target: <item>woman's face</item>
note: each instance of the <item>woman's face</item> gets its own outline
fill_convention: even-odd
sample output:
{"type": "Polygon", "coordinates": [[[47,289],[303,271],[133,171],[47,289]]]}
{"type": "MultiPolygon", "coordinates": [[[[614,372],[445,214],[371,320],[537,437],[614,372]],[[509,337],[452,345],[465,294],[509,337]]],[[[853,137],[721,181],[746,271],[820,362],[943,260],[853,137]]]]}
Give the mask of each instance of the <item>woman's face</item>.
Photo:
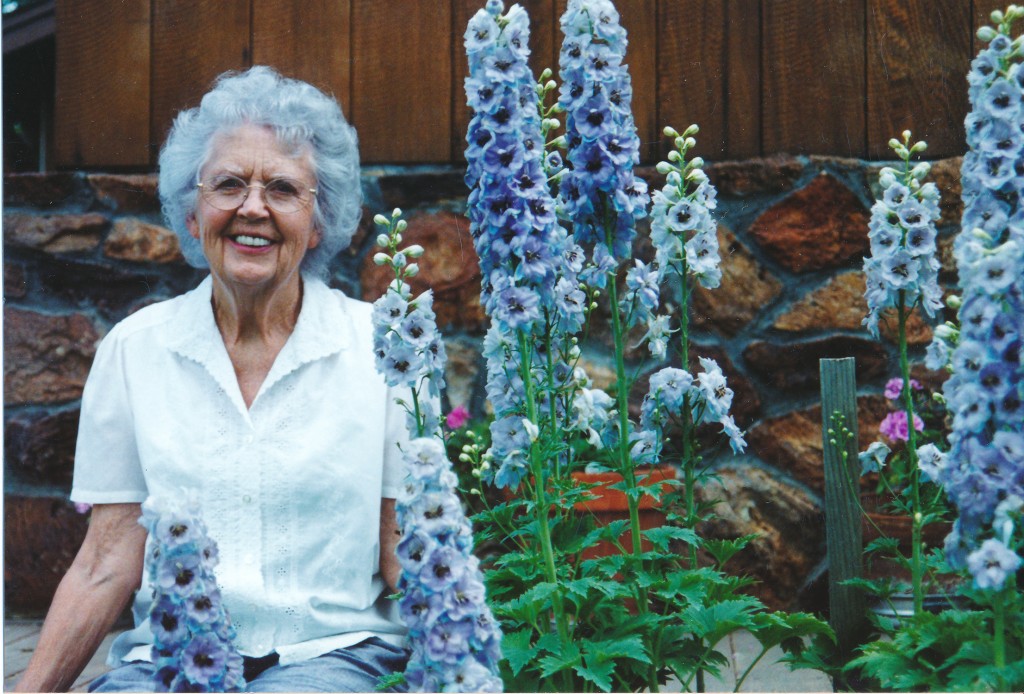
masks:
{"type": "MultiPolygon", "coordinates": [[[[298,269],[306,252],[319,244],[319,234],[313,225],[313,203],[295,212],[284,214],[267,207],[262,189],[251,188],[247,198],[237,210],[225,211],[210,205],[202,195],[197,196],[196,212],[187,220],[190,233],[199,240],[213,276],[232,288],[265,290],[283,287],[299,279],[298,269]]],[[[201,182],[227,173],[247,183],[264,185],[273,179],[288,178],[297,181],[310,188],[316,188],[316,179],[308,151],[300,151],[298,157],[280,144],[271,129],[255,125],[244,125],[214,136],[211,147],[211,155],[200,173],[201,182]]]]}

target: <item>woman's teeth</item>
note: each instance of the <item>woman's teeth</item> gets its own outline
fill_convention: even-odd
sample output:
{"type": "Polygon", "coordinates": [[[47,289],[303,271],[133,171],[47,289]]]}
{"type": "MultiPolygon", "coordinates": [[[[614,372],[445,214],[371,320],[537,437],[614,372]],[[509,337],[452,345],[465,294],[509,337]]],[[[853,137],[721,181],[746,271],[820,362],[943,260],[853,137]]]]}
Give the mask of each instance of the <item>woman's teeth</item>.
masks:
{"type": "Polygon", "coordinates": [[[245,235],[240,235],[233,238],[235,242],[241,245],[251,247],[263,247],[268,246],[272,243],[266,239],[258,237],[245,235]]]}

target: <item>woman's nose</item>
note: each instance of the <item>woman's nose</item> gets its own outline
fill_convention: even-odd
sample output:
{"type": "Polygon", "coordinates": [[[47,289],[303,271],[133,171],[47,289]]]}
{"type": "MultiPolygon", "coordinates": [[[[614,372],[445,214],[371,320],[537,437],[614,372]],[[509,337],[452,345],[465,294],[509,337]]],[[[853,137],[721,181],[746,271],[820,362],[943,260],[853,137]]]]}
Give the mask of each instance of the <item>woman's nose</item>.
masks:
{"type": "Polygon", "coordinates": [[[249,185],[246,197],[236,212],[241,216],[249,218],[269,216],[269,208],[266,203],[264,187],[260,185],[249,185]]]}

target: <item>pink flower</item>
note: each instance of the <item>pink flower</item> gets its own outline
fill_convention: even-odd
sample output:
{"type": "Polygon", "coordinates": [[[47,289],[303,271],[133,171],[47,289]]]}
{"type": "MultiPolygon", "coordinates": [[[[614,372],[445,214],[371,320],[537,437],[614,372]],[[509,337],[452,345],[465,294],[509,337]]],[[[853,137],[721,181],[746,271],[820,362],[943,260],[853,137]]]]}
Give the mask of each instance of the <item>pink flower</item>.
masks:
{"type": "MultiPolygon", "coordinates": [[[[891,400],[895,400],[901,395],[903,384],[902,378],[897,377],[889,380],[886,384],[884,391],[885,397],[891,400]]],[[[921,390],[922,387],[919,381],[910,378],[910,384],[913,390],[921,390]]]]}
{"type": "Polygon", "coordinates": [[[449,412],[446,418],[446,424],[448,428],[454,430],[463,427],[470,418],[470,413],[466,408],[460,405],[449,412]]]}
{"type": "MultiPolygon", "coordinates": [[[[879,427],[879,432],[891,440],[896,441],[907,441],[909,437],[906,412],[904,411],[895,411],[886,415],[879,427]]],[[[923,431],[924,427],[923,421],[915,413],[914,418],[914,428],[918,431],[923,431]]]]}

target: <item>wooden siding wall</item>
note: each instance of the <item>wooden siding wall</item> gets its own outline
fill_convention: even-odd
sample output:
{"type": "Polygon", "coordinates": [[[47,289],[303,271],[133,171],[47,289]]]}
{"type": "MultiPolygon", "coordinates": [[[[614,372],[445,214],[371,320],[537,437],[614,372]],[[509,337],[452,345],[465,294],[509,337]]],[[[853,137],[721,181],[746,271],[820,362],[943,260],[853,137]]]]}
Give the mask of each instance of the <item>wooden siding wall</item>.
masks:
{"type": "MultiPolygon", "coordinates": [[[[481,0],[57,0],[57,89],[55,155],[59,168],[151,169],[176,111],[196,104],[219,72],[265,63],[334,94],[359,132],[364,163],[440,163],[461,161],[469,114],[461,88],[466,71],[461,34],[481,0]]],[[[962,121],[968,110],[965,75],[979,46],[974,31],[1002,1],[988,0],[616,0],[631,43],[627,57],[634,83],[634,109],[647,163],[663,154],[662,126],[701,124],[698,153],[712,160],[748,158],[780,152],[836,155],[878,159],[890,158],[886,142],[907,127],[930,142],[930,157],[955,155],[964,149],[962,121]]],[[[534,70],[555,65],[560,38],[557,20],[567,0],[520,0],[530,13],[534,70]]]]}

